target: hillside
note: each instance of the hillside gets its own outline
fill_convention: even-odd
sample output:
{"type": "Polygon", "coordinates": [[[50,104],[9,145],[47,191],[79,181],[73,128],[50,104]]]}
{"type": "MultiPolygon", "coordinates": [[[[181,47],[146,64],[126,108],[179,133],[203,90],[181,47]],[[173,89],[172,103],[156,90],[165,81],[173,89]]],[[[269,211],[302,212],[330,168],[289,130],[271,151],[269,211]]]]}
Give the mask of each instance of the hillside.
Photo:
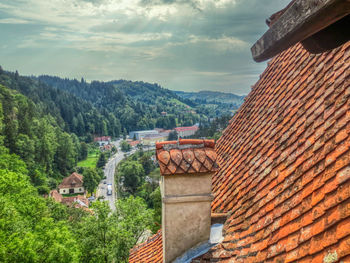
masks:
{"type": "Polygon", "coordinates": [[[228,97],[225,93],[221,94],[221,100],[225,102],[207,100],[210,95],[201,100],[199,95],[195,98],[180,96],[176,92],[163,88],[157,84],[153,84],[140,81],[136,82],[124,80],[116,80],[108,82],[96,81],[88,83],[84,80],[79,81],[74,79],[64,79],[57,77],[44,75],[37,77],[37,80],[57,89],[70,93],[90,103],[102,112],[107,112],[117,118],[120,121],[123,131],[124,127],[127,131],[136,130],[152,129],[156,127],[170,129],[179,126],[188,126],[200,122],[205,123],[212,118],[224,115],[232,115],[234,110],[238,108],[241,103],[240,97],[232,94],[230,103],[226,103],[225,96],[228,97]],[[162,116],[162,112],[167,112],[166,116],[162,116]],[[233,103],[233,97],[237,99],[233,103]]]}
{"type": "Polygon", "coordinates": [[[221,103],[234,104],[238,106],[242,104],[244,99],[244,96],[240,96],[232,93],[228,93],[213,91],[205,91],[193,92],[175,91],[176,94],[181,97],[185,99],[189,99],[195,101],[201,102],[203,101],[216,103],[220,102],[221,103]]]}

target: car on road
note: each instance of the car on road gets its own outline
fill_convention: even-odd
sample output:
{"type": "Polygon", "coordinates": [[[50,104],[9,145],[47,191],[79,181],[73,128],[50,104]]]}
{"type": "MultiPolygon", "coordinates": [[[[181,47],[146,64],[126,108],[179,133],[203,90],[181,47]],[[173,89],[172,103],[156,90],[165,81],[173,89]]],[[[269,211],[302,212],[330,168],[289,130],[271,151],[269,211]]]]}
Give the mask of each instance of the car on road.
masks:
{"type": "Polygon", "coordinates": [[[112,184],[108,184],[107,187],[107,195],[112,195],[112,184]]]}
{"type": "Polygon", "coordinates": [[[103,184],[107,184],[106,179],[105,181],[104,179],[103,184]]]}

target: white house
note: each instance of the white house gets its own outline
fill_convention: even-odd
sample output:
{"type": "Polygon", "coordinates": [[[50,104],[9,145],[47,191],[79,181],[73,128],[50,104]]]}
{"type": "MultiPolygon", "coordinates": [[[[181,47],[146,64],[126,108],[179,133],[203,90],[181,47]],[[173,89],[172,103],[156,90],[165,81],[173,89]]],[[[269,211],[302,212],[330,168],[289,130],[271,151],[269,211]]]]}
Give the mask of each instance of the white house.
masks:
{"type": "Polygon", "coordinates": [[[61,194],[67,194],[84,193],[85,191],[84,187],[83,186],[83,176],[79,174],[74,172],[69,177],[65,177],[62,182],[58,187],[60,195],[61,194]]]}

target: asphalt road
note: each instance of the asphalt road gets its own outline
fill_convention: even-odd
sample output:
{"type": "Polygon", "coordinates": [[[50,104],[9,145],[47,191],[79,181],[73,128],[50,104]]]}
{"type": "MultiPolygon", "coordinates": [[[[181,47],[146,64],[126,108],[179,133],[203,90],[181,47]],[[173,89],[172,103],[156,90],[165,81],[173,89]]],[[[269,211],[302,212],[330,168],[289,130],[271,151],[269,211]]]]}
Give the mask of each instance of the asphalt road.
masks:
{"type": "Polygon", "coordinates": [[[121,151],[119,146],[120,140],[119,141],[113,142],[111,143],[113,144],[117,147],[118,151],[118,152],[109,159],[105,166],[104,173],[106,179],[102,180],[99,185],[98,188],[97,193],[97,197],[102,196],[104,196],[104,200],[108,201],[111,208],[113,212],[115,209],[116,194],[115,187],[115,178],[114,180],[115,169],[118,164],[124,157],[124,153],[121,151]],[[107,186],[108,184],[112,184],[112,195],[107,195],[107,186]]]}
{"type": "MultiPolygon", "coordinates": [[[[118,152],[109,159],[105,166],[104,172],[106,179],[102,180],[99,185],[97,191],[97,197],[104,196],[104,200],[109,202],[110,207],[112,211],[115,211],[116,192],[115,181],[114,174],[115,176],[115,169],[119,162],[124,159],[124,155],[125,153],[121,151],[119,144],[120,144],[121,140],[119,140],[111,143],[116,146],[118,152]],[[112,184],[112,195],[107,195],[107,186],[108,184],[112,184]]],[[[155,149],[154,147],[148,147],[144,149],[148,150],[155,149]]],[[[133,154],[137,150],[133,150],[129,152],[129,154],[133,154]]]]}

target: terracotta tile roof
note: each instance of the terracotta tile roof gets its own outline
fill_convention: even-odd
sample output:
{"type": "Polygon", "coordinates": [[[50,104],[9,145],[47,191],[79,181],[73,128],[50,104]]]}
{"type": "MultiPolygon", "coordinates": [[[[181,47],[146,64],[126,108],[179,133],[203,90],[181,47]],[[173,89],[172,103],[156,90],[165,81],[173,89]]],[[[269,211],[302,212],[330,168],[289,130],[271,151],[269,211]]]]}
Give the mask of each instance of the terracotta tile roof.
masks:
{"type": "Polygon", "coordinates": [[[89,206],[89,202],[87,198],[86,197],[81,195],[76,195],[78,196],[63,197],[61,202],[64,204],[66,204],[68,206],[72,206],[74,203],[74,207],[78,208],[87,207],[89,206]]]}
{"type": "Polygon", "coordinates": [[[160,229],[156,234],[151,237],[146,241],[130,250],[129,262],[132,263],[162,263],[163,261],[163,257],[162,248],[163,250],[162,241],[162,233],[160,229]]]}
{"type": "Polygon", "coordinates": [[[197,131],[199,129],[198,126],[194,125],[195,126],[183,127],[179,127],[173,129],[178,132],[189,131],[197,131]]]}
{"type": "Polygon", "coordinates": [[[133,147],[141,143],[140,142],[139,140],[134,140],[136,141],[132,141],[128,142],[129,145],[133,147]]]}
{"type": "Polygon", "coordinates": [[[159,162],[161,175],[187,174],[191,174],[209,172],[217,171],[218,167],[216,161],[217,156],[214,149],[215,144],[214,140],[205,140],[181,139],[178,141],[170,141],[157,143],[156,147],[157,158],[159,162]]]}
{"type": "Polygon", "coordinates": [[[217,144],[218,161],[221,169],[213,179],[213,188],[214,200],[212,204],[212,212],[228,212],[229,216],[224,226],[225,240],[195,262],[341,262],[350,262],[350,41],[333,51],[317,55],[311,55],[299,44],[280,54],[272,60],[219,140],[217,144]]]}
{"type": "Polygon", "coordinates": [[[49,194],[49,196],[53,198],[56,202],[61,202],[63,197],[62,197],[61,193],[60,195],[56,189],[53,190],[51,190],[49,194]]]}
{"type": "Polygon", "coordinates": [[[94,138],[94,142],[101,141],[110,141],[111,139],[111,137],[109,136],[103,136],[101,137],[96,137],[94,138]]]}
{"type": "Polygon", "coordinates": [[[78,187],[82,187],[83,185],[83,176],[79,174],[74,172],[69,176],[64,178],[62,182],[59,186],[58,188],[60,189],[65,188],[78,187]]]}

